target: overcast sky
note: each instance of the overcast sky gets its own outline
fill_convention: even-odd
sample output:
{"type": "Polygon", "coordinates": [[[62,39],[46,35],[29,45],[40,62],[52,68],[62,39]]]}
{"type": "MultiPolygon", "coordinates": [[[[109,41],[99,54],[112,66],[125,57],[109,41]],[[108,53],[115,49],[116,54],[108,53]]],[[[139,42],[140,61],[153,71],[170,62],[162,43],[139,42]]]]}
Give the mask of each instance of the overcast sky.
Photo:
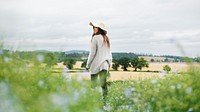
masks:
{"type": "Polygon", "coordinates": [[[106,26],[111,43],[111,48],[112,52],[126,52],[143,53],[159,55],[177,55],[181,56],[185,55],[193,57],[200,55],[200,0],[0,0],[0,38],[3,38],[4,46],[15,50],[46,50],[57,51],[80,50],[90,50],[90,41],[92,33],[92,27],[88,26],[90,21],[103,21],[106,26]]]}

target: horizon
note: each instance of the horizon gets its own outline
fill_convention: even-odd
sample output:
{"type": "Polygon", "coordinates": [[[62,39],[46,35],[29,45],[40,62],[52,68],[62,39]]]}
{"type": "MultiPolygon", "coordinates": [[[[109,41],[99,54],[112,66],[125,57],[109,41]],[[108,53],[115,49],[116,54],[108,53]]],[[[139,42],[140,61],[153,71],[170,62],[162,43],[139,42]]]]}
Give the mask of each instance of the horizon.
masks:
{"type": "MultiPolygon", "coordinates": [[[[153,55],[151,56],[156,57],[171,56],[180,57],[184,57],[195,58],[200,56],[192,57],[188,56],[178,55],[164,54],[156,54],[148,53],[144,53],[140,52],[142,53],[132,52],[131,51],[129,52],[121,51],[117,52],[119,51],[115,51],[110,53],[132,53],[138,55],[142,55],[146,56],[153,55]]],[[[88,50],[80,50],[82,49],[76,50],[72,50],[60,51],[56,50],[58,51],[44,50],[40,49],[42,50],[18,50],[4,49],[5,50],[10,50],[16,52],[14,51],[27,52],[35,52],[39,51],[46,52],[67,52],[76,51],[80,51],[91,52],[88,50]]]]}

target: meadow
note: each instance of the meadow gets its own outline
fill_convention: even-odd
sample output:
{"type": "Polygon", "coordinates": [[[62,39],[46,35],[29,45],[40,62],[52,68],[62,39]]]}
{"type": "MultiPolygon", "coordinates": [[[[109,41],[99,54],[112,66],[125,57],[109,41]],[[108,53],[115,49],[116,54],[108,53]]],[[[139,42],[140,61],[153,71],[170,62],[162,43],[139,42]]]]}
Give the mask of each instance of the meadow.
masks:
{"type": "MultiPolygon", "coordinates": [[[[200,111],[200,80],[200,68],[199,64],[187,63],[180,65],[178,69],[174,70],[169,74],[161,70],[159,73],[149,72],[132,72],[131,70],[126,72],[120,71],[111,71],[111,77],[118,77],[117,79],[108,79],[108,94],[105,106],[102,101],[101,88],[99,87],[91,90],[90,80],[84,79],[77,73],[71,72],[66,68],[57,68],[58,71],[54,71],[53,67],[41,67],[41,63],[37,61],[32,63],[28,63],[25,61],[18,58],[12,52],[8,53],[0,52],[0,112],[101,112],[105,111],[114,112],[196,112],[200,111]],[[126,75],[129,75],[127,79],[117,80],[126,75]],[[141,76],[144,78],[139,78],[135,77],[129,78],[129,76],[141,76]],[[146,74],[154,74],[150,77],[146,74]],[[184,71],[179,71],[181,67],[184,71]]],[[[149,69],[150,70],[156,70],[154,69],[149,69]]]]}
{"type": "MultiPolygon", "coordinates": [[[[174,62],[153,62],[149,63],[149,68],[143,68],[142,70],[134,71],[134,68],[130,67],[128,67],[128,71],[123,71],[123,69],[121,69],[121,65],[118,70],[119,71],[115,71],[111,68],[110,67],[111,72],[110,70],[111,75],[108,80],[110,81],[125,80],[142,80],[148,78],[156,78],[161,76],[163,75],[159,75],[165,73],[165,71],[163,71],[163,66],[168,65],[171,67],[171,71],[170,74],[177,74],[183,72],[187,69],[188,66],[187,63],[183,62],[178,62],[180,63],[174,62]]],[[[83,68],[81,68],[82,61],[77,61],[75,65],[74,64],[75,71],[74,69],[74,74],[86,74],[84,75],[79,75],[86,79],[90,79],[90,77],[89,72],[83,70],[85,69],[83,68]],[[84,71],[83,73],[79,72],[81,71],[84,71]]],[[[65,68],[65,67],[62,63],[58,63],[58,64],[53,67],[55,68],[65,68]]]]}

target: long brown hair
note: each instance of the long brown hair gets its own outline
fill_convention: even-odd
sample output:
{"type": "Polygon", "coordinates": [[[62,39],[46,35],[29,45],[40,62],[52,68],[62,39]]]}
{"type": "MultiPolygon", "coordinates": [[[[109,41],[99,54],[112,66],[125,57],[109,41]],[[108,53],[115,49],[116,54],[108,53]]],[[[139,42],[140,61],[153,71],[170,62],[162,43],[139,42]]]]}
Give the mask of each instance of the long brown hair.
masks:
{"type": "MultiPolygon", "coordinates": [[[[92,38],[96,35],[97,35],[101,34],[103,37],[105,43],[107,44],[108,48],[110,48],[110,43],[109,39],[107,35],[107,31],[102,30],[101,28],[97,27],[98,28],[98,32],[97,33],[93,33],[92,38]]],[[[94,28],[94,27],[93,26],[93,28],[94,28]]],[[[92,41],[92,40],[91,39],[91,41],[92,41]]]]}

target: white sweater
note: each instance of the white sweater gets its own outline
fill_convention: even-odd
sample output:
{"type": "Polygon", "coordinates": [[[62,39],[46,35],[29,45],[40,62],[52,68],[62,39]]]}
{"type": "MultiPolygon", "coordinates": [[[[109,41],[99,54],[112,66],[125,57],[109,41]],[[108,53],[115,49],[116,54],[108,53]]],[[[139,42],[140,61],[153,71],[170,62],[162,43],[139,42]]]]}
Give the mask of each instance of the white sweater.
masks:
{"type": "Polygon", "coordinates": [[[90,70],[91,74],[95,74],[102,70],[102,69],[106,69],[108,72],[109,67],[113,66],[111,65],[112,61],[112,54],[110,48],[109,49],[107,45],[103,40],[103,36],[101,35],[95,35],[92,40],[91,44],[91,48],[88,58],[86,67],[91,69],[90,70]],[[106,62],[107,64],[106,59],[108,62],[109,66],[106,67],[106,62]]]}

